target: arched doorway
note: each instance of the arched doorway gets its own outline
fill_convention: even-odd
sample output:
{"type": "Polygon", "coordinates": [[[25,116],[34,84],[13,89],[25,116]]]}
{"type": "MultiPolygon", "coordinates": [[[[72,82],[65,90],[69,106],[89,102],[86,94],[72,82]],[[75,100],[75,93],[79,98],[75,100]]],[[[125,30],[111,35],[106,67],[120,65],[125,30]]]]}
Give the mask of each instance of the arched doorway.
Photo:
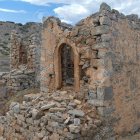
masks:
{"type": "Polygon", "coordinates": [[[74,56],[72,48],[66,44],[63,44],[63,45],[60,52],[61,58],[61,71],[62,75],[61,73],[62,77],[62,86],[73,86],[74,84],[74,56]]]}
{"type": "Polygon", "coordinates": [[[55,85],[56,89],[59,89],[63,87],[64,86],[73,86],[75,91],[79,91],[80,87],[80,80],[79,63],[79,55],[77,51],[75,46],[71,46],[67,43],[62,43],[62,44],[56,47],[55,52],[54,62],[55,74],[55,85]]]}

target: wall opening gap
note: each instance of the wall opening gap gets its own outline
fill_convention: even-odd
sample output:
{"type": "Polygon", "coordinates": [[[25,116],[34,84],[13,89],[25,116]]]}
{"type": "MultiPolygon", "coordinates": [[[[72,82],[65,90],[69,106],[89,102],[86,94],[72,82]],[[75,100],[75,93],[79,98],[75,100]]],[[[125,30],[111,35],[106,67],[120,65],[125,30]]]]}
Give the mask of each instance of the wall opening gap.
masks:
{"type": "Polygon", "coordinates": [[[19,49],[19,56],[20,56],[19,60],[19,64],[27,64],[27,51],[25,47],[26,46],[22,46],[22,44],[19,49]]]}
{"type": "Polygon", "coordinates": [[[63,45],[60,52],[61,52],[61,65],[62,81],[62,87],[69,86],[74,86],[74,54],[72,48],[66,44],[63,44],[63,45]]]}

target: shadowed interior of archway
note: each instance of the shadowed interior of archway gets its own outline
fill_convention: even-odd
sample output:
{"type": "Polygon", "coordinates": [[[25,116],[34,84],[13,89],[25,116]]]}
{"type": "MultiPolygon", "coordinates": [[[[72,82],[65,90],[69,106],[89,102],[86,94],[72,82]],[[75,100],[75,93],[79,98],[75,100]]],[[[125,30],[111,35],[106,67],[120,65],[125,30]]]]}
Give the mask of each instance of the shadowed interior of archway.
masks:
{"type": "Polygon", "coordinates": [[[61,66],[62,72],[61,70],[62,74],[62,86],[73,86],[74,84],[74,56],[72,48],[66,44],[63,44],[63,45],[60,52],[61,54],[61,66]]]}

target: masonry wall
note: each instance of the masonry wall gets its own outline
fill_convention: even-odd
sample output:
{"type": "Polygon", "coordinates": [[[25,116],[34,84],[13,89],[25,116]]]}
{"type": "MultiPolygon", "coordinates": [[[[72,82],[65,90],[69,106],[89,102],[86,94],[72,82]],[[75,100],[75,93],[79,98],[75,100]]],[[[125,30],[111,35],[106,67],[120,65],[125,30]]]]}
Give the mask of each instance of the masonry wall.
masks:
{"type": "Polygon", "coordinates": [[[140,29],[139,22],[137,16],[132,15],[132,18],[119,18],[115,21],[112,22],[112,26],[111,28],[113,37],[111,50],[113,53],[111,54],[112,62],[112,68],[113,72],[111,78],[111,82],[113,89],[114,95],[114,99],[113,103],[115,107],[115,113],[114,115],[117,120],[117,122],[115,125],[115,129],[117,133],[124,135],[128,133],[135,133],[139,130],[140,126],[140,89],[140,52],[140,29]]]}
{"type": "MultiPolygon", "coordinates": [[[[115,135],[123,135],[134,134],[139,132],[140,126],[140,118],[139,114],[140,106],[140,100],[139,98],[140,94],[139,90],[140,86],[140,57],[139,53],[140,49],[140,22],[137,15],[132,15],[126,16],[113,9],[111,10],[109,6],[103,7],[101,6],[102,12],[100,13],[99,17],[100,24],[109,25],[109,32],[106,34],[100,36],[103,43],[99,43],[94,46],[98,46],[99,49],[98,56],[103,59],[103,63],[106,77],[107,78],[104,82],[101,87],[97,88],[97,97],[103,90],[104,100],[105,106],[98,111],[102,111],[103,117],[107,123],[108,127],[113,130],[115,135]],[[109,45],[103,45],[105,42],[109,45]]],[[[105,25],[104,28],[105,30],[105,25]]]]}
{"type": "MultiPolygon", "coordinates": [[[[80,82],[79,91],[76,90],[76,95],[78,99],[86,101],[89,105],[94,106],[98,110],[98,114],[104,118],[110,116],[109,111],[113,107],[109,105],[112,103],[113,95],[113,88],[110,82],[110,77],[109,73],[110,69],[110,65],[112,65],[110,57],[106,57],[110,52],[111,41],[112,39],[110,34],[111,32],[111,20],[105,17],[104,12],[104,4],[98,13],[92,15],[83,20],[82,20],[73,27],[69,26],[65,24],[61,23],[59,19],[53,17],[49,17],[43,24],[43,32],[42,36],[43,40],[43,46],[41,50],[41,91],[47,93],[52,91],[50,90],[57,90],[56,85],[58,78],[62,78],[60,77],[56,78],[56,76],[60,71],[61,67],[57,67],[55,70],[55,66],[60,61],[55,61],[59,58],[55,55],[56,49],[64,43],[72,47],[73,51],[78,53],[74,56],[74,60],[79,62],[77,66],[80,72],[76,76],[80,75],[81,70],[85,74],[80,78],[80,82]]],[[[103,137],[105,140],[105,135],[107,134],[106,140],[107,139],[113,136],[112,129],[108,124],[107,130],[101,129],[101,133],[99,137],[103,137]]],[[[107,12],[112,10],[107,6],[107,12]]]]}
{"type": "Polygon", "coordinates": [[[10,70],[10,59],[9,55],[10,47],[10,34],[12,30],[19,30],[20,26],[21,28],[20,24],[17,24],[13,22],[4,22],[0,21],[0,73],[9,72],[10,70]]]}
{"type": "MultiPolygon", "coordinates": [[[[61,139],[86,139],[91,140],[95,139],[106,140],[115,140],[121,135],[128,135],[137,133],[140,129],[140,98],[139,100],[140,92],[140,53],[140,21],[137,15],[133,15],[125,16],[117,11],[110,8],[106,3],[101,4],[99,12],[96,13],[77,23],[74,27],[70,25],[61,22],[58,18],[50,17],[44,21],[43,26],[42,37],[43,45],[41,49],[41,62],[39,62],[40,50],[40,40],[38,43],[39,36],[35,35],[25,36],[22,38],[17,39],[16,36],[13,48],[15,49],[12,61],[12,71],[7,75],[10,79],[9,82],[14,89],[22,90],[30,86],[34,86],[38,76],[41,81],[41,92],[45,92],[47,94],[31,95],[26,95],[25,100],[21,106],[19,103],[12,103],[6,117],[0,117],[1,126],[0,135],[8,138],[11,134],[11,139],[16,138],[35,139],[33,138],[46,139],[59,139],[59,135],[61,139]],[[63,45],[67,45],[70,46],[74,54],[75,87],[67,91],[61,91],[60,80],[62,78],[60,74],[61,69],[60,60],[60,50],[63,45]],[[20,65],[19,60],[20,55],[18,49],[21,44],[27,44],[27,65],[20,65]],[[85,125],[78,126],[81,122],[85,125]],[[39,76],[39,71],[41,71],[41,76],[39,76]],[[11,127],[7,129],[7,124],[11,127]],[[78,118],[74,118],[77,114],[78,118]],[[62,121],[60,117],[64,117],[62,121]],[[56,92],[57,88],[60,90],[56,92]],[[82,72],[84,74],[80,76],[82,72]],[[76,105],[78,110],[76,110],[76,105]]],[[[4,90],[4,83],[1,83],[0,89],[4,90]]]]}
{"type": "Polygon", "coordinates": [[[26,89],[28,88],[39,87],[40,81],[40,58],[41,38],[41,32],[42,28],[41,24],[37,23],[28,23],[24,25],[20,31],[18,30],[16,30],[12,31],[11,35],[10,52],[10,72],[2,77],[6,81],[7,85],[8,88],[10,92],[14,92],[26,89]]]}
{"type": "MultiPolygon", "coordinates": [[[[57,71],[57,69],[55,72],[55,59],[57,58],[55,55],[55,50],[60,46],[64,44],[64,43],[72,47],[73,51],[77,53],[76,57],[78,55],[77,59],[79,59],[79,61],[78,66],[80,70],[78,71],[84,71],[85,75],[80,79],[80,89],[82,89],[82,87],[87,87],[85,92],[89,92],[87,90],[91,88],[91,90],[96,90],[97,85],[100,85],[104,79],[103,76],[102,78],[104,72],[104,68],[102,68],[102,61],[103,60],[98,57],[98,48],[95,48],[92,46],[98,42],[101,42],[97,34],[99,33],[94,33],[96,29],[93,22],[94,18],[93,17],[89,17],[86,19],[80,22],[74,27],[72,28],[73,27],[67,25],[63,25],[58,19],[51,17],[44,22],[43,35],[43,44],[41,58],[41,85],[42,91],[46,92],[50,89],[55,89],[55,79],[54,81],[57,71]],[[100,75],[98,76],[97,77],[97,72],[100,75]],[[95,78],[94,75],[96,75],[96,76],[95,78]],[[49,76],[52,75],[52,77],[49,76]]],[[[107,27],[107,29],[103,29],[102,27],[96,30],[100,30],[101,34],[107,33],[109,31],[109,27],[105,26],[107,27]]],[[[92,16],[96,17],[96,14],[92,16]]],[[[59,67],[58,70],[59,72],[59,67]]]]}
{"type": "Polygon", "coordinates": [[[65,43],[76,48],[79,58],[79,66],[80,70],[84,71],[85,75],[80,79],[80,83],[79,98],[88,100],[88,103],[96,107],[99,113],[105,121],[108,128],[106,134],[111,135],[103,138],[109,139],[108,138],[114,135],[125,135],[129,133],[135,133],[139,130],[140,126],[139,99],[139,82],[140,68],[139,66],[140,62],[139,57],[140,45],[139,47],[140,39],[140,23],[137,15],[132,15],[126,16],[111,8],[107,5],[103,3],[100,7],[99,12],[92,15],[83,20],[82,20],[73,27],[67,26],[60,22],[60,20],[53,17],[48,18],[44,23],[43,32],[43,45],[41,57],[41,91],[46,92],[50,90],[55,89],[55,77],[57,72],[55,69],[55,51],[57,47],[63,43],[65,43]]]}

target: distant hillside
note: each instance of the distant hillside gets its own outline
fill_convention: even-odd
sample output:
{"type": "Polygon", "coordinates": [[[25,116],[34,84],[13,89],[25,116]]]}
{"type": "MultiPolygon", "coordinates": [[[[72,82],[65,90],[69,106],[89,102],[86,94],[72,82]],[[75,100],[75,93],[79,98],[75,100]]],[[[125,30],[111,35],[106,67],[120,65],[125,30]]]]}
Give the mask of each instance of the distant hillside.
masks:
{"type": "Polygon", "coordinates": [[[0,56],[4,55],[8,55],[9,53],[9,46],[10,38],[10,34],[12,30],[18,30],[19,29],[19,25],[16,24],[12,22],[2,22],[1,20],[0,25],[0,56]]]}

